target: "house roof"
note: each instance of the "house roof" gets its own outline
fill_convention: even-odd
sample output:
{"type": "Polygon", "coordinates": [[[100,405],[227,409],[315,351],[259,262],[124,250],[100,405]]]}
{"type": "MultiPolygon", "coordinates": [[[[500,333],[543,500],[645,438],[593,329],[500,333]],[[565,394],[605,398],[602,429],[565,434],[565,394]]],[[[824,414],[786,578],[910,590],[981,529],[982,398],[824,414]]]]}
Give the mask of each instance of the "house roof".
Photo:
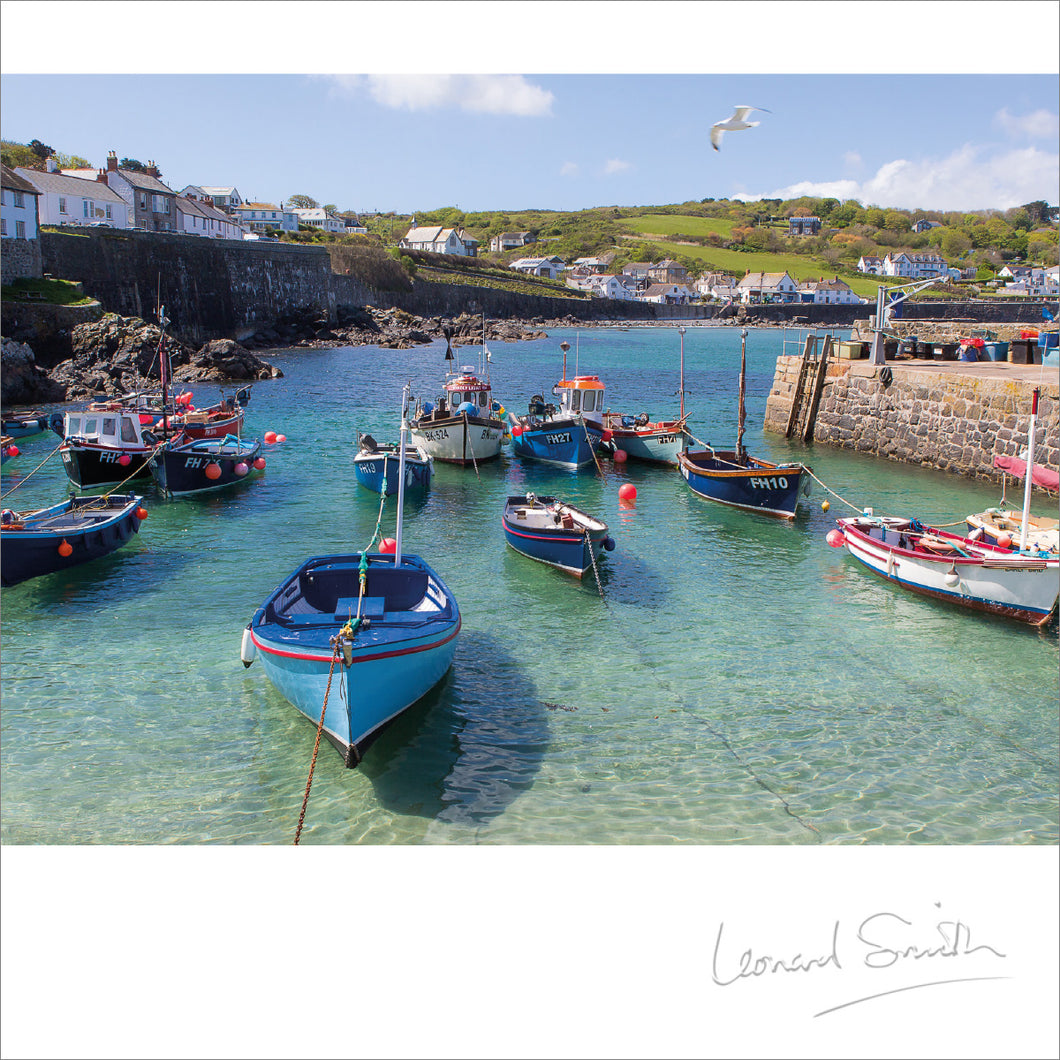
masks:
{"type": "Polygon", "coordinates": [[[233,208],[237,212],[245,210],[270,210],[280,212],[280,208],[276,205],[272,203],[262,202],[245,202],[233,208]]]}
{"type": "Polygon", "coordinates": [[[777,286],[786,278],[790,281],[791,279],[786,272],[780,273],[766,273],[762,272],[754,273],[748,272],[737,284],[738,287],[773,287],[777,286]]]}
{"type": "Polygon", "coordinates": [[[156,178],[148,174],[132,170],[118,169],[117,172],[131,185],[139,190],[149,191],[162,194],[177,195],[174,191],[156,178]]]}
{"type": "Polygon", "coordinates": [[[35,195],[41,194],[28,180],[22,177],[5,165],[0,165],[0,173],[2,173],[2,179],[0,183],[5,188],[26,192],[35,195]]]}
{"type": "Polygon", "coordinates": [[[97,201],[127,205],[123,199],[103,182],[76,177],[67,176],[61,173],[50,173],[20,168],[15,172],[24,178],[40,192],[91,198],[97,201]]]}
{"type": "Polygon", "coordinates": [[[439,226],[417,226],[419,227],[410,228],[405,237],[406,241],[411,242],[435,242],[448,238],[448,234],[452,233],[453,229],[446,229],[439,226]]]}

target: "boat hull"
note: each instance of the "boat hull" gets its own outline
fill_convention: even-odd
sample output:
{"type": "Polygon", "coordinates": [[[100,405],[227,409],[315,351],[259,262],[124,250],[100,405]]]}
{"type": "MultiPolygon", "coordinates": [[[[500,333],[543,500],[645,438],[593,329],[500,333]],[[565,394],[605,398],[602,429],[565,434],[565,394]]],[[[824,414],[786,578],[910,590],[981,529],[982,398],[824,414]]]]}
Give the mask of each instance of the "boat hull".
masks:
{"type": "Polygon", "coordinates": [[[613,547],[605,524],[568,505],[560,505],[554,498],[544,497],[531,501],[524,497],[509,497],[502,515],[502,525],[507,544],[517,552],[529,558],[564,571],[580,578],[592,567],[607,546],[613,547]],[[569,514],[559,517],[559,521],[547,520],[553,525],[543,525],[544,520],[533,518],[536,509],[558,508],[569,514]]]}
{"type": "Polygon", "coordinates": [[[0,434],[12,438],[28,437],[41,432],[48,428],[48,415],[35,415],[37,416],[14,417],[3,420],[0,426],[0,434]]]}
{"type": "Polygon", "coordinates": [[[148,446],[126,447],[107,446],[68,438],[59,449],[64,468],[70,480],[80,488],[141,479],[150,478],[150,458],[154,448],[148,446]],[[129,459],[126,464],[121,464],[122,457],[127,455],[129,459]]]}
{"type": "Polygon", "coordinates": [[[269,680],[290,703],[316,726],[323,710],[323,733],[342,752],[347,767],[356,765],[364,751],[387,724],[419,700],[442,679],[452,664],[462,620],[456,601],[437,574],[420,557],[405,555],[396,569],[391,555],[369,554],[365,597],[358,597],[361,554],[311,558],[279,586],[257,612],[248,627],[254,660],[260,660],[269,680]],[[358,613],[369,619],[351,634],[347,651],[331,642],[358,613]]]}
{"type": "Polygon", "coordinates": [[[679,456],[692,440],[680,422],[662,423],[650,423],[643,427],[622,427],[619,420],[617,426],[614,421],[608,425],[612,433],[612,442],[616,449],[622,449],[629,459],[672,465],[677,465],[679,456]]]}
{"type": "Polygon", "coordinates": [[[529,417],[519,417],[512,428],[511,447],[513,453],[525,459],[574,470],[594,465],[596,461],[595,450],[600,447],[602,440],[602,430],[595,424],[568,418],[553,420],[539,420],[529,417]]]}
{"type": "Polygon", "coordinates": [[[409,423],[412,440],[435,460],[465,466],[486,462],[499,458],[505,431],[505,422],[496,419],[462,415],[449,417],[426,416],[409,423]]]}
{"type": "Polygon", "coordinates": [[[774,464],[747,456],[745,465],[738,462],[733,452],[683,450],[679,455],[678,467],[689,488],[697,495],[724,505],[777,517],[793,519],[797,512],[799,501],[809,490],[808,468],[801,464],[774,464]]]}
{"type": "MultiPolygon", "coordinates": [[[[387,496],[397,496],[400,479],[400,456],[395,446],[393,452],[388,449],[371,452],[360,451],[354,458],[354,468],[357,481],[366,488],[378,493],[382,491],[385,480],[387,496]]],[[[406,450],[405,469],[405,490],[429,489],[433,475],[432,459],[425,453],[418,453],[412,448],[406,450]]]]}
{"type": "Polygon", "coordinates": [[[179,446],[165,447],[155,453],[150,462],[150,471],[160,490],[172,496],[209,492],[250,480],[261,470],[254,467],[254,461],[260,457],[261,443],[257,440],[245,442],[233,437],[222,439],[199,439],[179,446]],[[207,471],[210,467],[217,468],[212,479],[207,471]]]}
{"type": "Polygon", "coordinates": [[[9,523],[6,511],[0,524],[0,582],[4,587],[83,564],[110,554],[124,545],[138,532],[141,520],[138,513],[143,498],[131,493],[127,495],[114,495],[76,498],[9,523]],[[70,555],[64,556],[58,551],[64,540],[70,547],[70,555]]]}
{"type": "Polygon", "coordinates": [[[856,517],[836,520],[847,551],[868,570],[903,589],[968,608],[1039,626],[1046,624],[1056,612],[1060,595],[1060,559],[1021,554],[936,530],[921,531],[911,520],[856,517]]]}

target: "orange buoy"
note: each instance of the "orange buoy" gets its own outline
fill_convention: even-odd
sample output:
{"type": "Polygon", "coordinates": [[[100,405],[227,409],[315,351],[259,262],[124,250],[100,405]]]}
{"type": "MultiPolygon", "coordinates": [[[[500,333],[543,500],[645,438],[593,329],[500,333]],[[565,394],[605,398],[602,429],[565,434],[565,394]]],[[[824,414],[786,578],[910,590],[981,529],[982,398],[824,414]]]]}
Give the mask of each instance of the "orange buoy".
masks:
{"type": "Polygon", "coordinates": [[[212,463],[207,464],[204,470],[206,477],[212,480],[218,479],[222,475],[222,470],[219,464],[211,462],[212,463]]]}
{"type": "Polygon", "coordinates": [[[137,517],[141,522],[145,520],[148,516],[148,510],[141,505],[137,508],[135,513],[137,517]]]}
{"type": "Polygon", "coordinates": [[[264,441],[268,444],[274,444],[277,440],[277,436],[276,432],[272,431],[267,431],[264,435],[264,441]]]}
{"type": "Polygon", "coordinates": [[[64,537],[58,548],[59,555],[63,557],[68,557],[72,554],[73,548],[64,537]]]}
{"type": "Polygon", "coordinates": [[[253,461],[253,465],[256,469],[260,470],[264,469],[266,465],[266,459],[260,456],[253,461]]]}

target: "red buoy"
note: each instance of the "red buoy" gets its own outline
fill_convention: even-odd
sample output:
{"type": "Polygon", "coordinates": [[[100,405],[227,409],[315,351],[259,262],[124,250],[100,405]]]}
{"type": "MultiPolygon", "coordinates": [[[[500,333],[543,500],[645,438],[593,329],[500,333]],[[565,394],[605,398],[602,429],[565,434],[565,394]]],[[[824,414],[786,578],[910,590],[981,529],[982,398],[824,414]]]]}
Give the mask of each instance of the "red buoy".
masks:
{"type": "Polygon", "coordinates": [[[276,432],[272,431],[267,431],[264,435],[264,441],[268,444],[274,444],[277,440],[277,436],[276,432]]]}
{"type": "Polygon", "coordinates": [[[212,480],[218,479],[222,475],[222,470],[219,464],[212,462],[207,464],[204,470],[206,477],[212,480]]]}
{"type": "Polygon", "coordinates": [[[621,500],[631,501],[635,500],[637,493],[636,487],[631,483],[624,483],[619,489],[619,496],[621,500]]]}
{"type": "Polygon", "coordinates": [[[141,522],[145,520],[148,516],[148,510],[141,505],[137,508],[135,513],[137,517],[141,522]]]}
{"type": "Polygon", "coordinates": [[[523,432],[523,427],[519,425],[514,425],[511,429],[510,433],[514,437],[519,437],[523,432]]]}
{"type": "Polygon", "coordinates": [[[628,455],[625,450],[619,448],[614,452],[613,458],[616,463],[624,463],[628,459],[628,455]]]}
{"type": "Polygon", "coordinates": [[[16,445],[12,444],[7,447],[7,454],[11,457],[20,455],[20,451],[16,445]]]}
{"type": "Polygon", "coordinates": [[[64,538],[58,547],[59,556],[68,557],[72,554],[73,548],[64,538]]]}
{"type": "Polygon", "coordinates": [[[266,464],[265,458],[259,456],[254,460],[253,465],[256,469],[261,470],[265,468],[266,464]]]}
{"type": "Polygon", "coordinates": [[[396,540],[391,538],[383,538],[380,544],[380,552],[383,553],[392,554],[396,552],[396,540]]]}
{"type": "Polygon", "coordinates": [[[122,453],[118,460],[119,464],[124,467],[128,466],[131,462],[131,456],[127,453],[122,453]]]}
{"type": "Polygon", "coordinates": [[[826,540],[829,545],[834,548],[842,547],[845,541],[844,533],[836,528],[829,531],[826,536],[826,540]]]}

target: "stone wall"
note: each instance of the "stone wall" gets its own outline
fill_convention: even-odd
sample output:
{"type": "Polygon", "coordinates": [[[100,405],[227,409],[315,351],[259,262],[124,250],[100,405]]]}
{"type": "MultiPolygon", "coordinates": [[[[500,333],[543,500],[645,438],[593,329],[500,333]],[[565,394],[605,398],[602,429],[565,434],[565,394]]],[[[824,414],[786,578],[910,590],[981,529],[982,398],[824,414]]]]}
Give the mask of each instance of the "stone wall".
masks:
{"type": "MultiPolygon", "coordinates": [[[[833,361],[829,366],[814,426],[814,442],[1000,482],[1002,473],[993,467],[994,456],[1017,456],[1026,445],[1034,383],[1030,382],[919,370],[908,364],[892,370],[892,381],[886,386],[881,378],[881,367],[862,362],[833,361]]],[[[1060,459],[1060,390],[1055,382],[1042,385],[1036,427],[1036,462],[1056,468],[1060,459]]],[[[779,357],[772,390],[767,402],[765,429],[779,432],[785,431],[801,360],[798,356],[779,357]]]]}
{"type": "Polygon", "coordinates": [[[0,241],[0,268],[3,283],[7,284],[16,279],[25,279],[40,278],[42,274],[41,247],[39,239],[27,239],[5,238],[0,241]]]}

